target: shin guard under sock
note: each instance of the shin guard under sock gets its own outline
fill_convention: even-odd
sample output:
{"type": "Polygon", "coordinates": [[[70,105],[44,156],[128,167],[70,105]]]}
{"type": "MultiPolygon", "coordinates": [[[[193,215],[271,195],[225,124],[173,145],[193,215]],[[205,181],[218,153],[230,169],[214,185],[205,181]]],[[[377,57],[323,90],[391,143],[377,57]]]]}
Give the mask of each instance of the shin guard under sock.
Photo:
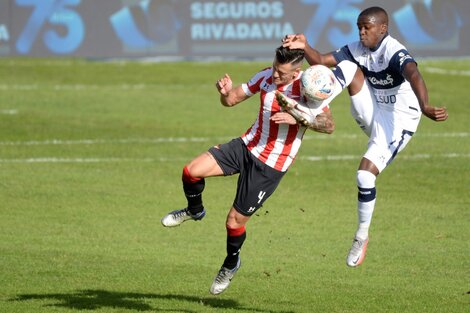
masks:
{"type": "Polygon", "coordinates": [[[223,266],[229,269],[232,269],[236,267],[238,261],[241,248],[246,238],[246,230],[245,226],[239,227],[241,228],[234,229],[227,227],[227,256],[224,261],[223,266]]]}
{"type": "Polygon", "coordinates": [[[191,214],[196,215],[204,210],[202,199],[202,193],[205,186],[205,182],[204,178],[198,178],[191,176],[187,167],[185,166],[183,170],[182,179],[183,185],[183,189],[188,203],[187,207],[191,214]]]}
{"type": "Polygon", "coordinates": [[[376,200],[376,191],[375,184],[376,176],[370,172],[362,170],[358,170],[357,174],[358,192],[358,204],[357,208],[358,212],[358,227],[356,233],[356,237],[363,239],[368,238],[368,233],[371,222],[376,200]]]}

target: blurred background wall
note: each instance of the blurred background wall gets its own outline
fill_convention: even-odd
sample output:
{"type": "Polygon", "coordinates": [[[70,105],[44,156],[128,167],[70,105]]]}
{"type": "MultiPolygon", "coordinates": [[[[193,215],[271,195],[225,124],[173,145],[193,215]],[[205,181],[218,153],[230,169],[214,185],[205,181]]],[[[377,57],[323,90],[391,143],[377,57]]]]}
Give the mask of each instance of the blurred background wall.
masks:
{"type": "Polygon", "coordinates": [[[250,1],[218,0],[209,1],[169,0],[0,0],[0,56],[29,56],[38,57],[71,56],[97,58],[120,58],[153,57],[188,59],[216,57],[238,59],[271,58],[275,47],[279,46],[281,38],[287,33],[303,33],[307,35],[310,44],[321,52],[329,52],[359,38],[356,24],[357,16],[364,8],[377,5],[386,9],[390,19],[390,34],[402,42],[414,56],[447,57],[470,56],[470,36],[463,31],[469,26],[470,0],[309,0],[250,1]]]}

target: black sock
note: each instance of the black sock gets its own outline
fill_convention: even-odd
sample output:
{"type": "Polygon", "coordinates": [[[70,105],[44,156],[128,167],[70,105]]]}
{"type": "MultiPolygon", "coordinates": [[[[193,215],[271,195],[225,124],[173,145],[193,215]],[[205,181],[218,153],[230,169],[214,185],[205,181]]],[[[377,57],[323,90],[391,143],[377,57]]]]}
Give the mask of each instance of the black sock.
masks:
{"type": "Polygon", "coordinates": [[[241,248],[246,238],[246,231],[244,231],[241,235],[237,236],[227,236],[227,256],[224,261],[223,266],[230,269],[234,269],[236,267],[238,260],[241,248]]]}
{"type": "Polygon", "coordinates": [[[194,183],[190,183],[183,181],[183,188],[187,201],[188,205],[187,207],[191,214],[196,215],[204,210],[202,199],[202,193],[204,189],[205,185],[205,179],[201,179],[194,183]]]}

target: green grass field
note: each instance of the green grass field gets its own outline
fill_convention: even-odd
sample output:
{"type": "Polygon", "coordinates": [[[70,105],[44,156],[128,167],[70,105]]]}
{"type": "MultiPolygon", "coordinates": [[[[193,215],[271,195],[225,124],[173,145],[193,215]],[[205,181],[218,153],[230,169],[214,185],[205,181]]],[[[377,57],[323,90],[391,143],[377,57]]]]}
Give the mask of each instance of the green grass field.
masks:
{"type": "Polygon", "coordinates": [[[356,226],[356,168],[368,142],[349,114],[349,101],[345,93],[335,100],[332,108],[336,123],[336,132],[330,136],[311,132],[307,134],[297,160],[276,191],[247,226],[248,237],[242,252],[243,265],[227,291],[218,297],[209,295],[208,289],[225,256],[225,217],[235,195],[236,177],[207,179],[204,197],[208,214],[202,222],[189,222],[175,229],[163,229],[159,219],[169,211],[185,206],[181,183],[181,171],[184,164],[213,145],[224,142],[243,133],[254,121],[258,108],[257,96],[232,109],[220,106],[214,82],[226,72],[239,84],[271,62],[175,63],[102,62],[64,59],[0,59],[0,312],[237,312],[244,313],[341,312],[470,312],[470,102],[467,92],[470,85],[470,60],[436,61],[424,60],[419,63],[433,104],[447,106],[450,117],[446,123],[435,123],[423,117],[419,130],[408,146],[377,180],[377,201],[367,258],[360,268],[350,269],[344,263],[356,226]]]}

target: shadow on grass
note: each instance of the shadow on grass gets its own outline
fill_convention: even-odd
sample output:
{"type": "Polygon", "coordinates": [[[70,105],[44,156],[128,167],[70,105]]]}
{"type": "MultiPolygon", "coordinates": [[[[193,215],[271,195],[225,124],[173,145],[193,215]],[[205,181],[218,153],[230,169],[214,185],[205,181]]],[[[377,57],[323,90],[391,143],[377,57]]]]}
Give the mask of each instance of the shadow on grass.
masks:
{"type": "Polygon", "coordinates": [[[44,294],[21,294],[9,300],[12,301],[47,300],[57,301],[57,303],[46,305],[49,306],[60,307],[81,310],[95,310],[103,308],[107,308],[124,309],[138,311],[166,311],[185,312],[192,313],[197,311],[189,310],[173,309],[162,307],[154,307],[146,302],[153,299],[168,300],[175,300],[196,303],[202,306],[218,309],[229,309],[237,311],[249,312],[272,313],[295,313],[292,311],[280,311],[262,310],[255,308],[251,308],[240,305],[237,301],[229,299],[224,299],[212,297],[206,297],[202,298],[193,296],[183,295],[144,293],[136,293],[118,292],[102,290],[82,290],[72,293],[44,294]]]}

